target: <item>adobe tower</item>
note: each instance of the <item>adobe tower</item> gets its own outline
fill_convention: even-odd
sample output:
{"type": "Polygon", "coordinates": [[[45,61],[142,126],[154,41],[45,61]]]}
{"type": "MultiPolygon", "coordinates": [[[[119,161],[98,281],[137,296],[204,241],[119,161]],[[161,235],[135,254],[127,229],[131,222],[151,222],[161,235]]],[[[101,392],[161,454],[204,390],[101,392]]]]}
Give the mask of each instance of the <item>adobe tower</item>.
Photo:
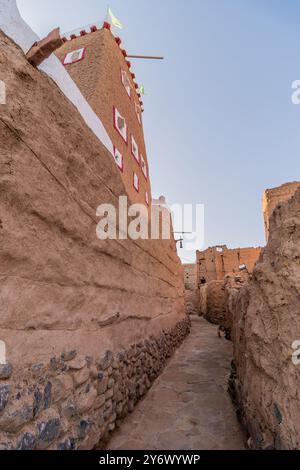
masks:
{"type": "Polygon", "coordinates": [[[103,28],[91,27],[88,31],[83,30],[76,34],[71,34],[69,38],[64,38],[64,44],[56,53],[59,58],[79,88],[86,99],[102,122],[113,143],[115,161],[121,173],[128,196],[132,202],[151,205],[151,190],[149,178],[149,171],[145,145],[142,118],[143,106],[130,62],[126,59],[127,53],[121,46],[121,38],[115,38],[111,31],[109,23],[104,23],[103,28]]]}

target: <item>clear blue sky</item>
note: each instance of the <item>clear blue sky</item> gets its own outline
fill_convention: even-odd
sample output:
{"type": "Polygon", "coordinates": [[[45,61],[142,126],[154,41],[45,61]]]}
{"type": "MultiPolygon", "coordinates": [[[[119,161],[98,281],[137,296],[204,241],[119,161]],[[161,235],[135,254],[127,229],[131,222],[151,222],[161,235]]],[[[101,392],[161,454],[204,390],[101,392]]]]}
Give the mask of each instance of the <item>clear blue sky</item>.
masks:
{"type": "MultiPolygon", "coordinates": [[[[143,83],[146,89],[144,121],[151,175],[153,195],[165,194],[169,203],[204,203],[206,211],[205,230],[205,246],[226,243],[229,247],[260,245],[264,243],[261,201],[264,189],[289,181],[300,179],[300,107],[291,104],[291,82],[300,78],[300,1],[293,0],[111,0],[111,8],[126,27],[120,34],[129,53],[164,54],[165,62],[135,62],[134,67],[139,83],[143,83]]],[[[20,10],[27,21],[39,35],[44,35],[55,26],[61,26],[62,31],[68,31],[104,18],[108,2],[100,0],[18,0],[20,10]]],[[[193,259],[193,255],[184,254],[183,260],[193,259]]]]}

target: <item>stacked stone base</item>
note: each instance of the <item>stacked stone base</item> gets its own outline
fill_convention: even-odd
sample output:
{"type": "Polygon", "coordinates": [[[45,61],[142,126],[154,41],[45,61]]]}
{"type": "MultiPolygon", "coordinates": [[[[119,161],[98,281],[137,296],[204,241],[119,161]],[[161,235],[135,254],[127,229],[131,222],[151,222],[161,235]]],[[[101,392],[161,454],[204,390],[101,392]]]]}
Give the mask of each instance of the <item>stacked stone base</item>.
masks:
{"type": "Polygon", "coordinates": [[[1,366],[0,371],[0,450],[7,450],[44,450],[86,450],[103,447],[109,440],[111,434],[134,409],[135,405],[147,392],[164,367],[168,359],[189,333],[190,329],[190,319],[184,319],[171,331],[165,332],[158,338],[150,338],[132,346],[128,349],[115,354],[108,350],[100,359],[80,356],[77,351],[63,352],[60,357],[53,357],[48,364],[36,364],[26,371],[14,370],[11,365],[1,366]]]}

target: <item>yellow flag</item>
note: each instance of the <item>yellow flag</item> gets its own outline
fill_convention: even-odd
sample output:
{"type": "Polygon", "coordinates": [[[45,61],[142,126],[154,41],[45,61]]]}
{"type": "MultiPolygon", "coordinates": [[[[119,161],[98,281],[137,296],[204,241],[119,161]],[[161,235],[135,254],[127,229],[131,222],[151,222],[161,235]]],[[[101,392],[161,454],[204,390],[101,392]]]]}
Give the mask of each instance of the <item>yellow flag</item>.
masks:
{"type": "Polygon", "coordinates": [[[108,15],[111,21],[112,25],[120,29],[123,29],[123,25],[119,19],[114,15],[110,7],[108,7],[108,15]]]}

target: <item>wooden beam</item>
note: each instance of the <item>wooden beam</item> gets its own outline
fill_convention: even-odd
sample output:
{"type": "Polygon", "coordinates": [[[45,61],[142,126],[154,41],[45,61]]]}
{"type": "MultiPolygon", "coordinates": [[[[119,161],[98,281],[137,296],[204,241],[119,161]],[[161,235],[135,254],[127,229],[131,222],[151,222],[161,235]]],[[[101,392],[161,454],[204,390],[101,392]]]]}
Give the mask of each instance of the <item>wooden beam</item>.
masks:
{"type": "Polygon", "coordinates": [[[135,55],[127,55],[128,58],[142,59],[159,60],[164,60],[164,57],[160,56],[151,56],[135,55]]]}

